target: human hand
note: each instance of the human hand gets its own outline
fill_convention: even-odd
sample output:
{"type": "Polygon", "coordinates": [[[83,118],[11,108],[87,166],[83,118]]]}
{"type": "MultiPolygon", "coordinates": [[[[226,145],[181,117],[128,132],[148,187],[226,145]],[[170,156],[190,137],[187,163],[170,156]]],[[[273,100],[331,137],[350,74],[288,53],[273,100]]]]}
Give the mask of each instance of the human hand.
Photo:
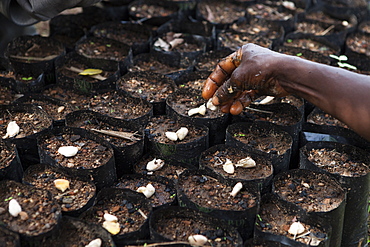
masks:
{"type": "Polygon", "coordinates": [[[289,94],[280,86],[278,75],[279,65],[281,54],[259,46],[249,43],[220,61],[214,70],[207,79],[203,87],[202,96],[207,100],[211,98],[214,105],[219,105],[222,111],[236,115],[240,114],[242,110],[258,97],[265,95],[280,97],[285,96],[289,94]]]}

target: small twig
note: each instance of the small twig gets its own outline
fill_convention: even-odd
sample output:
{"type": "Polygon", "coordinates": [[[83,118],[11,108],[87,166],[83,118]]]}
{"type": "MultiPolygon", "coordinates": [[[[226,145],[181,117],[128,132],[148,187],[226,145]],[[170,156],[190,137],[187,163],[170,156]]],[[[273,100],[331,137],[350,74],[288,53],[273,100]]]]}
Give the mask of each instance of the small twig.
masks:
{"type": "Polygon", "coordinates": [[[51,60],[57,57],[59,55],[51,55],[44,57],[40,57],[24,56],[10,55],[11,58],[19,59],[23,60],[27,60],[42,61],[46,61],[51,60]]]}
{"type": "Polygon", "coordinates": [[[91,129],[91,130],[99,133],[108,135],[125,139],[132,141],[139,141],[140,139],[135,137],[136,132],[134,133],[125,132],[121,131],[113,131],[105,130],[91,129]]]}
{"type": "Polygon", "coordinates": [[[208,5],[204,6],[206,7],[208,17],[207,15],[207,18],[208,20],[213,21],[215,18],[213,13],[212,12],[212,11],[208,5]]]}
{"type": "Polygon", "coordinates": [[[250,110],[264,113],[273,114],[273,112],[261,110],[249,107],[246,107],[244,108],[250,110]]]}
{"type": "Polygon", "coordinates": [[[296,239],[297,239],[307,235],[310,234],[310,231],[305,232],[307,233],[303,233],[300,235],[296,236],[295,240],[296,239]]]}
{"type": "Polygon", "coordinates": [[[318,36],[322,36],[325,35],[332,30],[332,29],[336,26],[332,25],[330,26],[326,29],[323,31],[319,33],[318,32],[318,36]]]}
{"type": "Polygon", "coordinates": [[[143,216],[143,218],[147,219],[148,218],[145,214],[141,209],[136,210],[143,216]]]}
{"type": "MultiPolygon", "coordinates": [[[[68,70],[79,73],[83,72],[83,70],[72,66],[66,69],[68,69],[68,70]]],[[[100,80],[106,80],[107,78],[100,75],[89,75],[90,77],[100,80]]]]}

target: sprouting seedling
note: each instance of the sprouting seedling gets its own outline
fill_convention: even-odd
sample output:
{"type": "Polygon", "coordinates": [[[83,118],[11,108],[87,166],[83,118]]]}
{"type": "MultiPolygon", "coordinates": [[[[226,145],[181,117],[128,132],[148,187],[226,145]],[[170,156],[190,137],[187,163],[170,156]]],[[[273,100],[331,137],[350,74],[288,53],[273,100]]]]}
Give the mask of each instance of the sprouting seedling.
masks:
{"type": "Polygon", "coordinates": [[[29,77],[22,77],[21,79],[25,81],[29,81],[33,79],[33,77],[31,76],[29,77]]]}
{"type": "Polygon", "coordinates": [[[337,63],[339,67],[344,68],[352,69],[353,70],[357,70],[357,67],[354,66],[350,64],[342,62],[348,60],[348,57],[344,55],[337,56],[332,54],[331,54],[328,56],[334,59],[338,60],[338,62],[337,63]]]}

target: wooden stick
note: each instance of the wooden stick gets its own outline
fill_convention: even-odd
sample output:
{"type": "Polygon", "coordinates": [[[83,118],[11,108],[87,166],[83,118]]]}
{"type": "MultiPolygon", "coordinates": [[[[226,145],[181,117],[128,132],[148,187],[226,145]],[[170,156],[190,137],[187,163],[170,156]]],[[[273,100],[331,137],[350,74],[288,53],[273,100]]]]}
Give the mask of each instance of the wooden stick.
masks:
{"type": "Polygon", "coordinates": [[[261,110],[253,108],[247,107],[244,108],[246,109],[258,112],[260,112],[264,113],[273,114],[273,112],[261,110]]]}
{"type": "Polygon", "coordinates": [[[325,35],[332,30],[332,29],[336,26],[332,25],[330,26],[326,29],[323,31],[319,33],[318,32],[318,36],[322,36],[325,35]]]}
{"type": "MultiPolygon", "coordinates": [[[[79,73],[83,72],[84,70],[71,66],[72,67],[67,68],[68,70],[79,73]]],[[[107,78],[100,75],[89,75],[90,77],[100,80],[106,80],[107,78]]]]}
{"type": "Polygon", "coordinates": [[[99,133],[108,135],[125,139],[132,141],[138,141],[141,139],[134,137],[135,133],[133,134],[128,132],[118,131],[101,130],[95,129],[91,129],[91,130],[99,133]]]}

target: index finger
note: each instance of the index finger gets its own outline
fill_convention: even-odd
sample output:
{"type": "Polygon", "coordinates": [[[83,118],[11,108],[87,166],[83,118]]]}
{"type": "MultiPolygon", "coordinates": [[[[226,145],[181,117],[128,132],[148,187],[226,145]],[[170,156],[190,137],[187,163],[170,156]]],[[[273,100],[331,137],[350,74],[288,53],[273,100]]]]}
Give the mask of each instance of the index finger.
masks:
{"type": "Polygon", "coordinates": [[[211,98],[217,90],[230,76],[235,69],[240,65],[242,57],[242,49],[240,48],[239,50],[222,59],[216,66],[216,67],[213,72],[209,75],[205,82],[202,92],[202,97],[207,100],[211,98]]]}

